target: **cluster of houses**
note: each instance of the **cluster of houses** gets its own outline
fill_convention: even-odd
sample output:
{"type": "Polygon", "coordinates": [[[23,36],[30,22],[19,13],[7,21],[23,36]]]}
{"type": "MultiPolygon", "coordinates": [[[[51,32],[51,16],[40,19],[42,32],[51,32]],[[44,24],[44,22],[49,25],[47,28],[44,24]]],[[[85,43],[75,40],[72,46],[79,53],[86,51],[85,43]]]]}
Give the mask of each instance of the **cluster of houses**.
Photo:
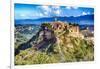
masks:
{"type": "Polygon", "coordinates": [[[53,29],[56,30],[64,30],[65,29],[70,31],[71,32],[79,33],[79,26],[77,25],[72,25],[74,24],[70,25],[68,23],[60,22],[62,21],[58,21],[56,22],[51,23],[53,29]]]}
{"type": "MultiPolygon", "coordinates": [[[[50,24],[52,29],[53,29],[53,31],[59,32],[63,32],[64,30],[68,30],[69,32],[68,36],[78,37],[83,39],[87,37],[91,38],[92,36],[93,38],[93,33],[91,33],[88,29],[82,30],[80,30],[80,28],[78,24],[73,24],[69,23],[65,22],[67,23],[59,21],[55,21],[50,23],[48,24],[50,24]],[[85,32],[84,33],[84,31],[85,31],[85,32]]],[[[46,29],[48,29],[48,27],[46,26],[43,27],[46,29]]]]}
{"type": "Polygon", "coordinates": [[[65,23],[60,21],[58,21],[51,23],[51,24],[54,31],[62,32],[64,30],[68,30],[69,32],[68,36],[78,37],[83,38],[85,37],[80,33],[80,31],[79,26],[74,24],[65,23]]]}

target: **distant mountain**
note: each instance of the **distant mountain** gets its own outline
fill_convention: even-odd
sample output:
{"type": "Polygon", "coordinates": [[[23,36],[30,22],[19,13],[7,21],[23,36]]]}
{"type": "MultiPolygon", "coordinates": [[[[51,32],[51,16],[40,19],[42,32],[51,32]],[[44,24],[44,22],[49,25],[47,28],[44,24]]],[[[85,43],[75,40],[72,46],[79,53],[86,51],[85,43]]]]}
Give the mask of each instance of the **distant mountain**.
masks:
{"type": "MultiPolygon", "coordinates": [[[[93,14],[91,15],[87,15],[75,17],[71,16],[72,17],[56,17],[58,21],[69,22],[73,23],[77,23],[81,25],[88,24],[90,25],[91,23],[93,26],[94,22],[94,15],[93,14]]],[[[47,18],[46,16],[45,18],[33,19],[26,19],[22,20],[18,19],[20,20],[15,20],[15,24],[40,24],[44,22],[51,22],[55,21],[55,17],[49,17],[47,18]]]]}

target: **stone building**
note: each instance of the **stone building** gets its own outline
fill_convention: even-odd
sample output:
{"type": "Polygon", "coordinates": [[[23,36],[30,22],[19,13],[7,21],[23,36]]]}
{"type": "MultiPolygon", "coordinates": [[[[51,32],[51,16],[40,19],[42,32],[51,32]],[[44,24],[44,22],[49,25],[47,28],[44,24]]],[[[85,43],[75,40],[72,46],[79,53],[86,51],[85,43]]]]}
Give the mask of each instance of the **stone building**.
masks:
{"type": "Polygon", "coordinates": [[[79,26],[70,26],[69,29],[70,32],[73,33],[79,33],[79,26]]]}
{"type": "Polygon", "coordinates": [[[51,23],[53,30],[57,31],[56,30],[62,31],[63,29],[64,31],[65,25],[65,23],[59,21],[51,23]]]}
{"type": "Polygon", "coordinates": [[[67,24],[69,23],[65,23],[58,21],[56,22],[51,23],[53,29],[56,30],[62,30],[60,31],[64,30],[68,30],[72,33],[79,33],[79,26],[75,25],[76,26],[72,25],[67,24]]]}

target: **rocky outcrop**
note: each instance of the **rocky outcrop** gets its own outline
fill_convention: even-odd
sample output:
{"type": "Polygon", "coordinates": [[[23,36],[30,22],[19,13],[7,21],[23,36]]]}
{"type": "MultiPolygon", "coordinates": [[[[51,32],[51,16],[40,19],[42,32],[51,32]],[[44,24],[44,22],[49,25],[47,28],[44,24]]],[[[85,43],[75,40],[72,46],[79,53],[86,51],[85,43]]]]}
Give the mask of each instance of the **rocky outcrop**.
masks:
{"type": "Polygon", "coordinates": [[[30,48],[33,47],[34,49],[43,51],[44,49],[49,48],[50,46],[53,46],[53,44],[55,44],[56,41],[56,38],[54,34],[54,31],[48,29],[44,29],[42,28],[39,30],[36,35],[33,36],[30,40],[22,44],[17,49],[15,49],[15,55],[19,54],[20,53],[20,50],[24,50],[28,48],[30,48]],[[48,47],[49,46],[49,47],[48,47]]]}

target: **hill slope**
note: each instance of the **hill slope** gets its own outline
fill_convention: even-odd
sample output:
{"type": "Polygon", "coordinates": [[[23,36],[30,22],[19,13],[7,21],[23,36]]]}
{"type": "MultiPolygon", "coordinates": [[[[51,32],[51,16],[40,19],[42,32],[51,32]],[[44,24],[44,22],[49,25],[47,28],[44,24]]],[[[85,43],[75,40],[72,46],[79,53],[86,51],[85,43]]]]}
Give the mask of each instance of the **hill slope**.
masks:
{"type": "Polygon", "coordinates": [[[91,41],[87,40],[77,37],[69,36],[70,34],[71,33],[67,31],[69,30],[64,30],[59,32],[59,33],[51,29],[45,29],[41,28],[32,38],[24,43],[20,44],[15,50],[15,64],[18,65],[34,64],[38,64],[53,63],[60,63],[69,62],[84,61],[93,61],[94,59],[94,45],[91,41]]]}

